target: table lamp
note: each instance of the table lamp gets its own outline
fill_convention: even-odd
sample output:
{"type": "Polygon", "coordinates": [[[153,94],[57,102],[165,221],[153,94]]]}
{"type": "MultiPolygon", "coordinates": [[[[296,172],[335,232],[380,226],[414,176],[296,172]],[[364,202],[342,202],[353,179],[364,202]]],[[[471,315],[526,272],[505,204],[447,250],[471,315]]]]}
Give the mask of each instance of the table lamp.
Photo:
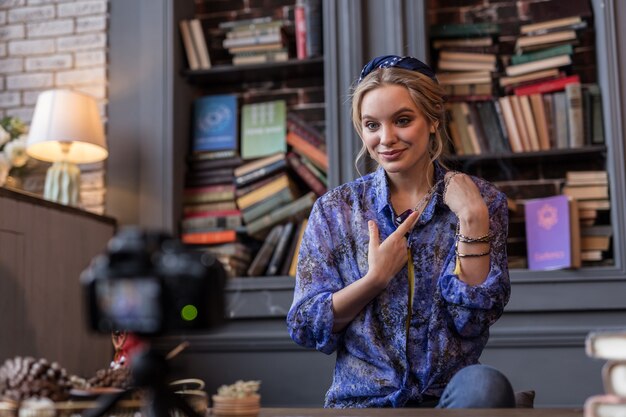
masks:
{"type": "Polygon", "coordinates": [[[34,158],[53,163],[47,172],[44,191],[44,199],[78,207],[80,199],[80,170],[76,164],[93,163],[107,159],[108,153],[103,126],[95,99],[89,95],[69,90],[57,89],[42,92],[38,97],[29,131],[27,143],[27,154],[34,158]]]}

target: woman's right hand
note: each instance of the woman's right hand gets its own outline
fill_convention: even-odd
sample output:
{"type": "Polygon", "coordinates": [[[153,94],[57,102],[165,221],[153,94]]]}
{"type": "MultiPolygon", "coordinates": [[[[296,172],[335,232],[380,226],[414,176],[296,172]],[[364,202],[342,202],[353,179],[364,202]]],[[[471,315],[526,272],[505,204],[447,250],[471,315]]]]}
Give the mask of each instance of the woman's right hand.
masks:
{"type": "Polygon", "coordinates": [[[407,263],[407,241],[405,236],[411,231],[418,219],[418,212],[413,212],[398,228],[381,243],[377,224],[372,220],[368,221],[369,234],[368,259],[368,264],[369,270],[365,277],[378,287],[381,291],[386,288],[390,281],[407,263]]]}

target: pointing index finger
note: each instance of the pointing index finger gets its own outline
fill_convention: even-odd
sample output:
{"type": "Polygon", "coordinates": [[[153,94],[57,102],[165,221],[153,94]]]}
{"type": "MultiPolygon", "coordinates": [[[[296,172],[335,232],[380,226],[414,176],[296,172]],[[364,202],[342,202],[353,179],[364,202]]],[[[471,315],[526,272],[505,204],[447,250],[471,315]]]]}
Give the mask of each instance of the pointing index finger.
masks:
{"type": "Polygon", "coordinates": [[[419,212],[412,212],[406,219],[404,222],[399,225],[396,231],[396,233],[400,233],[401,235],[405,235],[410,232],[417,222],[418,218],[419,218],[418,213],[419,212]]]}

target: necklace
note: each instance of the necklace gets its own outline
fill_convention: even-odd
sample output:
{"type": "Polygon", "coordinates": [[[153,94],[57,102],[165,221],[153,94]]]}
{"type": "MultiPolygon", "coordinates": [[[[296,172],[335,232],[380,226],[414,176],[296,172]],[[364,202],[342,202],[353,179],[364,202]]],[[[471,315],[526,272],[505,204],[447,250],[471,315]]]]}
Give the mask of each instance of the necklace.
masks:
{"type": "Polygon", "coordinates": [[[439,186],[445,179],[441,179],[434,184],[428,191],[417,203],[413,209],[408,209],[399,215],[394,217],[394,222],[397,227],[404,222],[413,212],[419,212],[421,217],[421,214],[426,205],[433,195],[436,194],[436,191],[439,186]]]}

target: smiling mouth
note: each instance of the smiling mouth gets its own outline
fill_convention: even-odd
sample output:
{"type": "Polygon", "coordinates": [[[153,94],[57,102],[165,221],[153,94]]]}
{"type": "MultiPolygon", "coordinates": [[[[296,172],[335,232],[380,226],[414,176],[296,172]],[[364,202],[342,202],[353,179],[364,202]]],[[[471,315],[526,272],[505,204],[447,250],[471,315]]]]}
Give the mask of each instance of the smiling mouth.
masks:
{"type": "Polygon", "coordinates": [[[405,150],[403,149],[397,149],[399,150],[395,150],[383,152],[379,152],[380,155],[387,157],[391,157],[399,154],[403,152],[405,150]]]}

